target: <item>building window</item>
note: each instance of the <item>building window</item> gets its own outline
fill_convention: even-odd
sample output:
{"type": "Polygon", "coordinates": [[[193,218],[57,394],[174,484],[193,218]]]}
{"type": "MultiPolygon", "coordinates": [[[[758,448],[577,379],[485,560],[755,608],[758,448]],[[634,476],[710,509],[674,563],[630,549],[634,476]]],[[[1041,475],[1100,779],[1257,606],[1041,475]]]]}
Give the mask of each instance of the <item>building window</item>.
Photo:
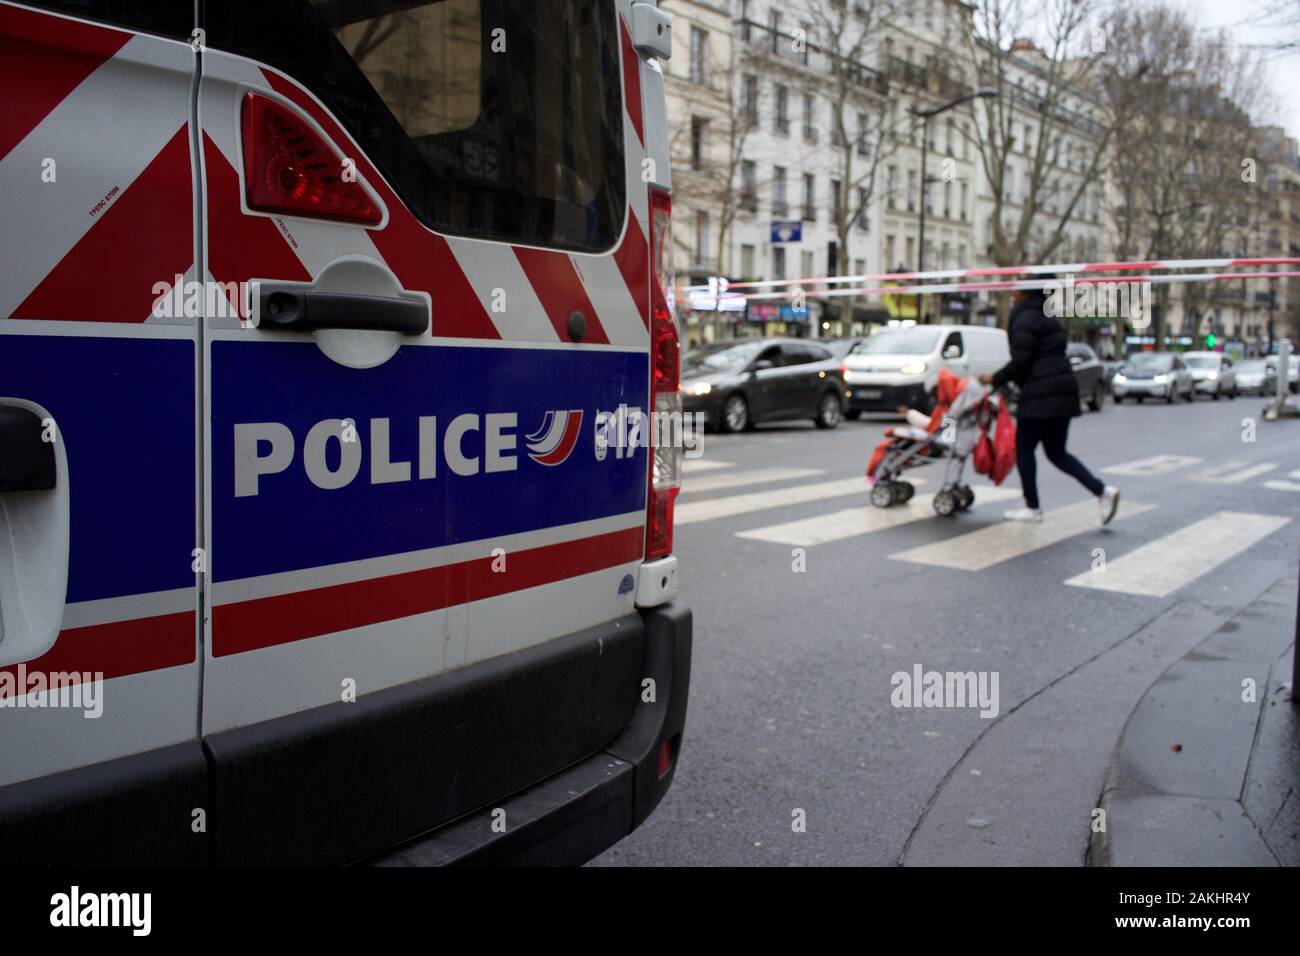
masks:
{"type": "Polygon", "coordinates": [[[887,271],[893,270],[896,264],[895,259],[895,249],[896,241],[893,235],[886,236],[884,269],[887,271]]]}
{"type": "Polygon", "coordinates": [[[962,156],[963,160],[970,160],[970,140],[969,125],[963,122],[962,129],[962,156]]]}
{"type": "Polygon", "coordinates": [[[917,178],[915,170],[909,170],[907,184],[907,211],[916,211],[916,182],[917,178]]]}
{"type": "Polygon", "coordinates": [[[772,278],[777,280],[786,279],[786,249],[782,246],[773,246],[772,251],[772,278]]]}
{"type": "Polygon", "coordinates": [[[810,251],[803,251],[801,254],[801,278],[810,278],[814,277],[814,254],[810,251]]]}
{"type": "Polygon", "coordinates": [[[708,213],[703,211],[696,211],[694,218],[694,260],[696,264],[709,264],[709,220],[708,213]]]}
{"type": "Polygon", "coordinates": [[[962,182],[960,188],[960,218],[963,222],[968,220],[968,183],[962,182]]]}
{"type": "Polygon", "coordinates": [[[832,219],[837,225],[840,222],[843,214],[842,205],[842,194],[841,181],[832,179],[831,182],[831,197],[832,219]]]}
{"type": "Polygon", "coordinates": [[[703,169],[704,144],[706,120],[700,117],[691,117],[691,170],[699,171],[703,169]]]}
{"type": "Polygon", "coordinates": [[[742,160],[741,167],[741,190],[739,200],[739,207],[750,212],[757,210],[756,164],[749,160],[742,160]]]}
{"type": "Polygon", "coordinates": [[[780,216],[788,215],[788,211],[786,171],[785,167],[775,166],[773,174],[773,213],[780,216]]]}
{"type": "Polygon", "coordinates": [[[892,210],[896,208],[897,176],[897,167],[891,164],[887,170],[887,207],[892,210]]]}
{"type": "Polygon", "coordinates": [[[788,89],[783,85],[777,84],[776,89],[776,130],[781,133],[788,133],[789,129],[788,104],[788,89]]]}
{"type": "Polygon", "coordinates": [[[802,219],[809,221],[815,221],[816,217],[815,208],[815,178],[813,174],[803,174],[803,198],[802,219]]]}
{"type": "Polygon", "coordinates": [[[967,268],[967,250],[965,244],[960,244],[958,247],[958,257],[957,266],[959,269],[963,269],[967,268]]]}
{"type": "Polygon", "coordinates": [[[690,57],[689,62],[690,82],[701,84],[706,83],[707,33],[698,27],[692,26],[690,33],[690,57]]]}
{"type": "Polygon", "coordinates": [[[755,246],[751,244],[743,244],[741,247],[741,260],[740,264],[742,277],[747,279],[752,278],[756,275],[754,266],[755,256],[755,246]]]}
{"type": "Polygon", "coordinates": [[[857,153],[862,156],[868,156],[870,152],[869,127],[867,114],[860,112],[857,117],[858,121],[858,133],[856,143],[857,153]]]}
{"type": "Polygon", "coordinates": [[[802,131],[803,139],[807,142],[815,144],[818,139],[817,130],[815,124],[815,104],[814,97],[810,94],[804,94],[803,99],[803,127],[802,131]]]}
{"type": "Polygon", "coordinates": [[[743,95],[742,104],[744,124],[751,128],[757,126],[758,119],[759,84],[757,76],[748,74],[743,77],[743,95]]]}
{"type": "Polygon", "coordinates": [[[910,268],[915,261],[914,255],[915,253],[915,239],[912,237],[907,237],[905,243],[905,259],[903,264],[905,269],[910,268]]]}
{"type": "Polygon", "coordinates": [[[951,208],[952,185],[951,181],[944,181],[943,186],[943,215],[945,219],[952,219],[951,208]]]}
{"type": "Polygon", "coordinates": [[[867,208],[868,200],[867,192],[865,188],[859,187],[857,190],[857,200],[856,221],[857,227],[861,230],[865,231],[869,230],[869,224],[867,208]]]}

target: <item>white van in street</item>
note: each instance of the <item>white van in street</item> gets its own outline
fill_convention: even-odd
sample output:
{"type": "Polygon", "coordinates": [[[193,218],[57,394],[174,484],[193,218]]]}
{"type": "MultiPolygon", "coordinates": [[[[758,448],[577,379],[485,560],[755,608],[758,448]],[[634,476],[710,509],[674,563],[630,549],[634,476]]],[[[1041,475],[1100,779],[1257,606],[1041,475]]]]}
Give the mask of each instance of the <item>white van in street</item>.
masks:
{"type": "Polygon", "coordinates": [[[866,339],[844,358],[848,418],[858,418],[863,411],[891,411],[901,405],[920,408],[929,407],[940,369],[946,368],[963,379],[993,372],[1007,363],[1010,357],[1007,333],[999,328],[965,325],[953,326],[916,325],[885,328],[866,339]]]}

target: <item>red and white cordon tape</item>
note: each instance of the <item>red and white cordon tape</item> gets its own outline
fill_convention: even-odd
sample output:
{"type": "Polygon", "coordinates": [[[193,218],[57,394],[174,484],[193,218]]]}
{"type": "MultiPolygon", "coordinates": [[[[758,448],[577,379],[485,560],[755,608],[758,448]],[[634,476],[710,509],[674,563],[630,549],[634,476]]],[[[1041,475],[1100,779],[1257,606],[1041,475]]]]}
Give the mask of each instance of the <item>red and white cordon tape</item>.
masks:
{"type": "Polygon", "coordinates": [[[1267,272],[1100,276],[1094,273],[1184,269],[1250,268],[1264,266],[1300,266],[1300,257],[1269,257],[1265,258],[1230,258],[1047,264],[969,269],[887,273],[727,283],[725,289],[710,285],[678,287],[677,294],[698,292],[735,294],[749,300],[783,299],[813,292],[806,287],[847,283],[886,282],[890,285],[814,290],[818,298],[878,294],[927,294],[978,291],[1009,291],[1021,289],[1037,289],[1071,280],[1076,284],[1093,283],[1136,282],[1154,284],[1284,278],[1300,278],[1300,272],[1288,271],[1267,272]],[[951,279],[965,280],[1018,275],[1049,275],[1053,278],[1000,281],[917,284],[928,280],[951,279]],[[738,293],[742,289],[761,289],[783,287],[788,291],[738,293]]]}

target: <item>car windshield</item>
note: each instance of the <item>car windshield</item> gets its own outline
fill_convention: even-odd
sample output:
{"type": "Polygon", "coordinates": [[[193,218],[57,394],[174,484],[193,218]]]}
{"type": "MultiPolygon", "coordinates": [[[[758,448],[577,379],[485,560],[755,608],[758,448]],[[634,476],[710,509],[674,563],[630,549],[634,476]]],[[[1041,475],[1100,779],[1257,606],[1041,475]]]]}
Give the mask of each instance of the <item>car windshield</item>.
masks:
{"type": "Polygon", "coordinates": [[[1216,356],[1196,356],[1190,355],[1185,357],[1184,361],[1191,369],[1218,369],[1221,360],[1216,356]]]}
{"type": "Polygon", "coordinates": [[[1167,371],[1171,366],[1172,360],[1170,355],[1157,353],[1139,353],[1129,357],[1128,364],[1132,369],[1140,371],[1167,371]]]}
{"type": "Polygon", "coordinates": [[[854,350],[853,354],[870,354],[919,355],[928,354],[933,351],[938,340],[939,330],[919,328],[884,330],[876,333],[867,339],[854,350]]]}
{"type": "Polygon", "coordinates": [[[1266,369],[1265,361],[1256,359],[1254,360],[1246,360],[1239,363],[1238,368],[1239,371],[1254,373],[1264,372],[1266,369]]]}
{"type": "Polygon", "coordinates": [[[734,342],[721,342],[690,350],[683,355],[682,362],[683,371],[718,371],[739,369],[748,365],[765,345],[760,341],[738,343],[734,342]]]}
{"type": "Polygon", "coordinates": [[[841,358],[855,348],[855,340],[849,339],[836,340],[823,343],[835,358],[841,358]]]}

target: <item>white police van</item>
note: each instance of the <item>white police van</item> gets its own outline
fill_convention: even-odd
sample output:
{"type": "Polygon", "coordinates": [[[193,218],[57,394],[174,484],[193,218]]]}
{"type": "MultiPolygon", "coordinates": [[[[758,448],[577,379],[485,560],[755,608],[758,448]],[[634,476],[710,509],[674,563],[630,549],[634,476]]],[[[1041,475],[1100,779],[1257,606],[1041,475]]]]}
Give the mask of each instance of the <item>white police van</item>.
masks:
{"type": "Polygon", "coordinates": [[[671,524],[681,449],[624,443],[616,422],[678,407],[679,337],[667,296],[670,190],[661,60],[671,53],[667,18],[648,0],[209,0],[201,4],[106,0],[0,1],[0,440],[0,860],[9,863],[267,863],[584,861],[640,824],[672,782],[690,682],[691,614],[677,603],[671,524]]]}

